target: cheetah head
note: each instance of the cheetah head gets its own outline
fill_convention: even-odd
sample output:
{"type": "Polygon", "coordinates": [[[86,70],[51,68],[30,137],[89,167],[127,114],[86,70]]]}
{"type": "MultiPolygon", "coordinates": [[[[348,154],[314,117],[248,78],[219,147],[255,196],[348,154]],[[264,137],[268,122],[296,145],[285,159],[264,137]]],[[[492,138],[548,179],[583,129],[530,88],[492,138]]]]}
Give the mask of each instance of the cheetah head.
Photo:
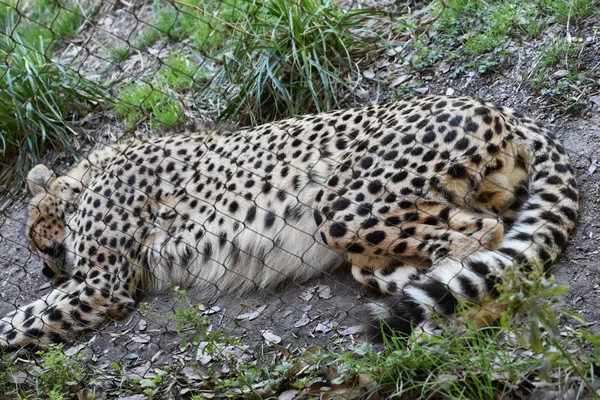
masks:
{"type": "Polygon", "coordinates": [[[26,226],[26,236],[28,240],[28,245],[30,250],[37,253],[43,265],[42,273],[49,278],[53,278],[56,285],[69,276],[65,271],[66,250],[64,244],[66,233],[67,219],[75,210],[75,202],[82,189],[81,183],[67,176],[59,177],[45,166],[40,164],[30,170],[27,176],[27,184],[32,197],[28,206],[28,216],[26,226]]]}

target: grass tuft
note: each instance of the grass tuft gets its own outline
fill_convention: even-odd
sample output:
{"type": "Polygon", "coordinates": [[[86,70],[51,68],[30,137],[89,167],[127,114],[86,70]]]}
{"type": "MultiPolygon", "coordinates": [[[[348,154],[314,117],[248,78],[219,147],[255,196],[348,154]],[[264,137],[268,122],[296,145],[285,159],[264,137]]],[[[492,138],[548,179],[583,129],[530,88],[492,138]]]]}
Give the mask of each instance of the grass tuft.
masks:
{"type": "MultiPolygon", "coordinates": [[[[352,93],[360,75],[360,60],[366,57],[369,52],[381,49],[384,42],[369,26],[375,16],[382,16],[375,11],[361,10],[342,12],[332,0],[300,0],[292,3],[282,0],[270,0],[254,4],[244,30],[235,34],[235,39],[230,41],[220,52],[223,64],[222,70],[213,77],[212,84],[219,86],[228,85],[234,95],[227,100],[228,105],[220,115],[221,120],[237,118],[243,123],[256,124],[284,117],[339,108],[347,93],[352,93]]],[[[198,95],[202,98],[214,89],[208,85],[206,90],[198,95]]]]}
{"type": "Polygon", "coordinates": [[[9,14],[4,25],[5,32],[12,32],[10,36],[4,35],[0,37],[0,98],[0,163],[6,165],[16,159],[16,168],[4,169],[0,182],[5,185],[13,178],[18,176],[21,185],[24,181],[23,174],[36,163],[48,148],[74,153],[77,147],[79,133],[75,128],[90,109],[106,101],[107,93],[98,83],[89,81],[67,67],[51,60],[43,36],[34,41],[30,41],[18,34],[13,16],[9,14]]]}

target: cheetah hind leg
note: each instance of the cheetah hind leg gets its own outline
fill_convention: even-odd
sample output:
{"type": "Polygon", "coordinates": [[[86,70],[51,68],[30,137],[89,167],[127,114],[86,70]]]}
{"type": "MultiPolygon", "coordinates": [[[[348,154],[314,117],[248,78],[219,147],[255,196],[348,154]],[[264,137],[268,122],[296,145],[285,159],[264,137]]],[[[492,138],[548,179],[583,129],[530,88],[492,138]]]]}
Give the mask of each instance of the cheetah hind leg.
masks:
{"type": "Polygon", "coordinates": [[[419,279],[419,275],[428,268],[421,266],[417,266],[406,263],[401,260],[393,258],[375,257],[368,257],[361,255],[349,254],[347,258],[352,264],[351,272],[354,279],[360,283],[376,290],[384,294],[394,294],[401,290],[409,281],[419,279]]]}
{"type": "MultiPolygon", "coordinates": [[[[498,220],[452,207],[451,212],[445,204],[442,210],[448,214],[447,223],[442,226],[433,226],[429,224],[418,224],[406,222],[394,227],[389,223],[384,227],[385,237],[398,237],[397,229],[401,231],[400,237],[405,238],[400,242],[405,249],[401,255],[393,255],[389,250],[384,252],[379,246],[368,246],[370,230],[360,229],[353,238],[360,245],[361,253],[347,252],[347,258],[352,264],[352,276],[361,284],[372,287],[385,294],[394,294],[399,292],[408,282],[418,280],[420,275],[428,270],[432,266],[439,266],[447,257],[460,260],[482,249],[493,249],[502,239],[504,230],[502,225],[498,220]],[[413,236],[406,237],[409,231],[413,236]]],[[[438,211],[437,204],[430,201],[415,206],[429,216],[438,211]]],[[[397,220],[406,220],[406,215],[399,214],[397,220]]]]}
{"type": "Polygon", "coordinates": [[[472,211],[457,207],[441,201],[417,199],[413,201],[404,199],[395,205],[383,207],[370,207],[369,212],[364,212],[364,204],[355,204],[345,212],[336,211],[336,203],[323,205],[321,214],[315,210],[315,219],[318,225],[321,238],[330,248],[350,254],[357,254],[369,257],[393,257],[417,265],[426,260],[433,262],[437,259],[451,255],[456,258],[463,258],[483,249],[493,249],[502,240],[504,233],[504,226],[498,219],[472,211]],[[349,215],[353,216],[350,220],[346,219],[349,215]]]}

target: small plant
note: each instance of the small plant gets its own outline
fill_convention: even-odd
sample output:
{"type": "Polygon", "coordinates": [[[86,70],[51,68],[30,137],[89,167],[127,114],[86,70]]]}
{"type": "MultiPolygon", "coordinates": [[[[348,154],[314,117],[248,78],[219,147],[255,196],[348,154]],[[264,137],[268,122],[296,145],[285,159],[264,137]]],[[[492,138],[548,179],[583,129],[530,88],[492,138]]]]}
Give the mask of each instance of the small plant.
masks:
{"type": "MultiPolygon", "coordinates": [[[[373,17],[382,17],[377,12],[368,10],[355,10],[343,13],[332,0],[300,0],[294,3],[281,0],[270,0],[265,2],[256,2],[250,14],[255,18],[248,20],[244,31],[235,33],[235,40],[230,41],[219,53],[223,58],[223,69],[214,76],[212,83],[219,85],[229,84],[235,94],[227,100],[228,106],[220,115],[221,119],[239,118],[244,123],[260,123],[277,119],[282,117],[332,109],[340,106],[345,93],[351,93],[360,73],[359,60],[363,59],[369,52],[381,50],[385,41],[375,33],[376,26],[370,27],[369,22],[384,20],[373,17]]],[[[207,91],[213,90],[212,86],[207,86],[207,91]]],[[[209,95],[206,91],[198,96],[209,95]]]]}
{"type": "Polygon", "coordinates": [[[77,32],[83,22],[97,11],[101,3],[100,1],[90,2],[86,10],[79,2],[60,0],[37,0],[28,7],[26,2],[12,0],[0,2],[0,32],[11,32],[4,23],[9,16],[17,21],[16,32],[27,41],[35,44],[41,37],[47,47],[60,43],[64,39],[72,38],[77,32]]]}
{"type": "Polygon", "coordinates": [[[36,383],[36,391],[42,394],[48,393],[52,399],[70,398],[69,394],[75,393],[81,389],[88,376],[84,364],[84,356],[82,351],[71,356],[64,355],[62,343],[59,345],[49,345],[48,349],[44,351],[39,351],[36,353],[40,358],[39,365],[39,369],[33,369],[31,373],[34,375],[36,383]]]}
{"type": "Polygon", "coordinates": [[[149,26],[142,32],[141,36],[137,39],[135,47],[143,49],[150,47],[155,42],[159,39],[160,35],[160,31],[153,26],[149,26]]]}
{"type": "Polygon", "coordinates": [[[231,36],[230,30],[241,29],[247,19],[247,15],[251,12],[254,6],[254,1],[240,0],[232,0],[224,2],[205,0],[185,0],[160,3],[155,3],[155,17],[152,23],[156,28],[171,39],[177,41],[185,37],[190,39],[197,50],[206,55],[210,55],[215,50],[221,47],[231,36]]]}

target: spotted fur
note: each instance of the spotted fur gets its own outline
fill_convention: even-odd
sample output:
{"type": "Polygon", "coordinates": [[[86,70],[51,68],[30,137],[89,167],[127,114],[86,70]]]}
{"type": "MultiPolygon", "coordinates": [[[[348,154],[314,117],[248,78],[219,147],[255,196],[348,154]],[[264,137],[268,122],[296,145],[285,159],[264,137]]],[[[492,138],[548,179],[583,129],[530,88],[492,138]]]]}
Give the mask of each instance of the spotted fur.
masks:
{"type": "Polygon", "coordinates": [[[105,321],[123,317],[147,291],[168,283],[181,286],[214,287],[222,291],[240,293],[257,287],[272,288],[286,279],[301,282],[334,268],[346,258],[351,262],[355,279],[392,295],[373,310],[373,327],[383,318],[386,328],[406,333],[427,324],[434,312],[450,316],[462,297],[484,306],[496,297],[495,285],[508,265],[536,262],[553,263],[573,231],[578,211],[578,194],[572,167],[564,150],[541,125],[507,108],[468,98],[426,96],[387,104],[299,117],[234,132],[206,126],[167,136],[134,141],[97,150],[62,177],[39,165],[27,175],[32,197],[27,225],[30,248],[40,254],[46,275],[54,277],[58,286],[48,295],[0,319],[0,343],[4,348],[71,340],[90,330],[98,330],[105,321]]]}

